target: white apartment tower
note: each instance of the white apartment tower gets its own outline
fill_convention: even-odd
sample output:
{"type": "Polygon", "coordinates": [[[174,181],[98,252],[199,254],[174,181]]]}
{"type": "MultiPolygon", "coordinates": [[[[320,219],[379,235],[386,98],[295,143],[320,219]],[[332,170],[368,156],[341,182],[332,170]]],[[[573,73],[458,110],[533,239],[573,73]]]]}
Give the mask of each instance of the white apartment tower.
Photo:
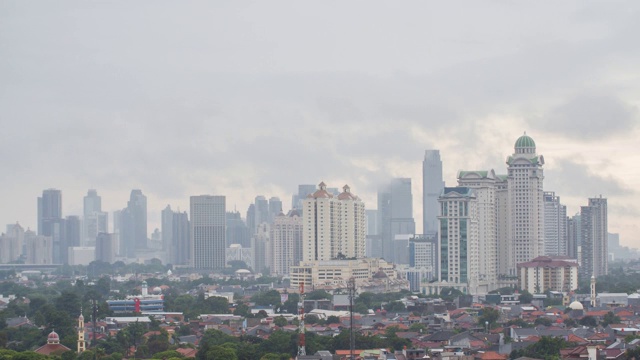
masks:
{"type": "Polygon", "coordinates": [[[536,148],[534,140],[525,134],[516,140],[514,154],[508,157],[506,161],[508,168],[507,183],[508,187],[509,235],[508,242],[511,246],[511,254],[506,265],[507,275],[516,277],[517,273],[516,264],[530,261],[544,253],[544,231],[543,174],[544,156],[536,154],[536,148]]]}
{"type": "Polygon", "coordinates": [[[597,198],[589,198],[588,202],[588,206],[581,206],[580,223],[581,221],[580,242],[580,275],[582,279],[586,279],[592,276],[598,277],[608,274],[608,222],[607,199],[599,197],[597,198]]]}
{"type": "Polygon", "coordinates": [[[225,227],[226,207],[226,200],[224,196],[199,195],[201,196],[191,196],[190,200],[191,226],[190,232],[191,240],[191,264],[194,268],[217,269],[226,267],[226,231],[225,227]]]}
{"type": "Polygon", "coordinates": [[[330,260],[343,257],[348,258],[365,258],[366,221],[364,204],[358,197],[351,193],[348,185],[343,186],[343,192],[336,196],[327,191],[326,183],[320,182],[318,190],[308,196],[303,202],[303,261],[324,260],[330,260]]]}
{"type": "Polygon", "coordinates": [[[496,182],[500,181],[493,170],[487,171],[460,171],[458,174],[458,186],[472,188],[476,196],[477,208],[478,232],[478,247],[479,255],[482,261],[479,261],[479,279],[480,285],[488,292],[497,288],[498,264],[497,214],[496,187],[496,182]]]}
{"type": "Polygon", "coordinates": [[[303,231],[303,223],[299,210],[295,209],[285,215],[281,213],[274,218],[274,222],[271,228],[271,235],[270,244],[272,248],[271,253],[271,273],[274,275],[288,275],[291,266],[297,266],[301,260],[303,231]]]}
{"type": "Polygon", "coordinates": [[[567,236],[567,221],[566,206],[560,203],[560,197],[555,194],[555,192],[544,192],[544,255],[549,256],[568,256],[567,245],[568,245],[567,236]]]}

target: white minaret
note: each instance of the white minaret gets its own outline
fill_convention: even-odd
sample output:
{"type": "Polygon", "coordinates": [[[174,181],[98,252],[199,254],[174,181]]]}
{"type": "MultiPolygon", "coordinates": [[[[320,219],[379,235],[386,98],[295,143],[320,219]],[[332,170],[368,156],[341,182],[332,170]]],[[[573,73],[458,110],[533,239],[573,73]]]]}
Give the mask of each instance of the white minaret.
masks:
{"type": "Polygon", "coordinates": [[[82,314],[82,309],[78,318],[78,330],[77,328],[78,333],[77,352],[80,353],[85,351],[86,349],[85,333],[84,326],[84,318],[82,314]]]}
{"type": "Polygon", "coordinates": [[[148,286],[146,281],[143,281],[142,284],[141,292],[142,296],[147,296],[148,294],[148,286]]]}

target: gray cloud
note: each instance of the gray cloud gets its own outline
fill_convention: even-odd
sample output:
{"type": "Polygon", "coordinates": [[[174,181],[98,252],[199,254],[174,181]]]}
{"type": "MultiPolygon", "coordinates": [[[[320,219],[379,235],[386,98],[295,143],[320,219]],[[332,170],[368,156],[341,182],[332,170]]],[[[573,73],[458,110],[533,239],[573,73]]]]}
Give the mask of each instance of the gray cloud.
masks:
{"type": "Polygon", "coordinates": [[[545,189],[555,191],[559,194],[572,197],[594,197],[600,195],[607,197],[617,197],[623,195],[635,195],[636,191],[612,176],[612,174],[602,175],[589,172],[587,166],[569,159],[557,159],[555,168],[545,170],[545,189]]]}
{"type": "Polygon", "coordinates": [[[547,115],[538,120],[533,121],[546,131],[552,133],[558,133],[570,138],[590,140],[627,133],[637,127],[640,122],[639,112],[637,108],[617,98],[607,95],[581,95],[570,99],[566,102],[550,110],[547,115]]]}

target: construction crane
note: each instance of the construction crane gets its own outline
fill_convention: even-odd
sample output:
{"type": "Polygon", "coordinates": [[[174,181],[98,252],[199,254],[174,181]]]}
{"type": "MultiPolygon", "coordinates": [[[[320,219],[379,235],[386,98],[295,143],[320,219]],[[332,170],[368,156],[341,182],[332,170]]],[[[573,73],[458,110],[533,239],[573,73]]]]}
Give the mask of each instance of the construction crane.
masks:
{"type": "Polygon", "coordinates": [[[304,289],[304,282],[301,282],[299,286],[299,301],[298,305],[299,315],[299,328],[298,351],[298,356],[302,356],[306,355],[305,342],[305,334],[304,315],[305,317],[304,310],[304,296],[305,298],[304,289]]]}

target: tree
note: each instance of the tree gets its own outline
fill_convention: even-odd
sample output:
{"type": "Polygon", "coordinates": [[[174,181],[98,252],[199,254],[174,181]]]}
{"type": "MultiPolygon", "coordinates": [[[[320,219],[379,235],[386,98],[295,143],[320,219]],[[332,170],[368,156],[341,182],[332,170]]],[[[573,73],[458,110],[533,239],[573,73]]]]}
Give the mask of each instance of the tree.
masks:
{"type": "Polygon", "coordinates": [[[239,303],[235,308],[233,312],[234,315],[240,316],[247,317],[251,315],[251,312],[249,306],[243,303],[239,303]]]}
{"type": "Polygon", "coordinates": [[[583,326],[594,327],[598,326],[597,325],[597,321],[594,317],[590,316],[585,316],[579,320],[578,323],[583,326]]]}
{"type": "Polygon", "coordinates": [[[500,316],[500,312],[497,310],[489,307],[485,307],[482,311],[478,319],[478,324],[484,326],[487,321],[491,327],[496,323],[500,316]]]}
{"type": "Polygon", "coordinates": [[[288,325],[288,323],[287,319],[282,316],[281,316],[274,318],[274,323],[276,326],[283,327],[287,325],[288,325]]]}
{"type": "Polygon", "coordinates": [[[327,292],[323,290],[314,290],[306,295],[306,299],[311,300],[317,300],[326,299],[330,300],[332,299],[332,295],[327,292]]]}
{"type": "Polygon", "coordinates": [[[416,323],[411,324],[409,328],[410,331],[420,332],[421,333],[426,332],[427,328],[424,324],[416,322],[416,323]]]}
{"type": "Polygon", "coordinates": [[[340,322],[340,318],[334,315],[329,315],[331,316],[327,317],[326,324],[339,324],[340,322]]]}
{"type": "Polygon", "coordinates": [[[603,318],[602,323],[601,321],[603,327],[604,326],[605,327],[611,324],[619,324],[621,321],[620,317],[616,316],[613,312],[609,311],[603,318]]]}
{"type": "Polygon", "coordinates": [[[319,320],[318,316],[313,314],[308,314],[310,315],[306,315],[304,320],[306,324],[315,324],[319,322],[319,320]]]}
{"type": "Polygon", "coordinates": [[[511,360],[520,357],[526,357],[544,359],[559,359],[561,349],[565,348],[572,345],[561,337],[542,336],[540,340],[533,344],[523,349],[512,351],[510,355],[511,360]]]}
{"type": "Polygon", "coordinates": [[[535,325],[539,325],[550,326],[552,325],[552,321],[548,318],[544,317],[538,317],[534,322],[535,325]]]}
{"type": "Polygon", "coordinates": [[[406,310],[406,308],[404,304],[402,302],[398,301],[392,301],[384,306],[384,309],[388,311],[389,312],[402,312],[406,310]]]}
{"type": "Polygon", "coordinates": [[[521,304],[530,304],[533,299],[533,295],[526,290],[523,290],[519,298],[521,304]]]}

